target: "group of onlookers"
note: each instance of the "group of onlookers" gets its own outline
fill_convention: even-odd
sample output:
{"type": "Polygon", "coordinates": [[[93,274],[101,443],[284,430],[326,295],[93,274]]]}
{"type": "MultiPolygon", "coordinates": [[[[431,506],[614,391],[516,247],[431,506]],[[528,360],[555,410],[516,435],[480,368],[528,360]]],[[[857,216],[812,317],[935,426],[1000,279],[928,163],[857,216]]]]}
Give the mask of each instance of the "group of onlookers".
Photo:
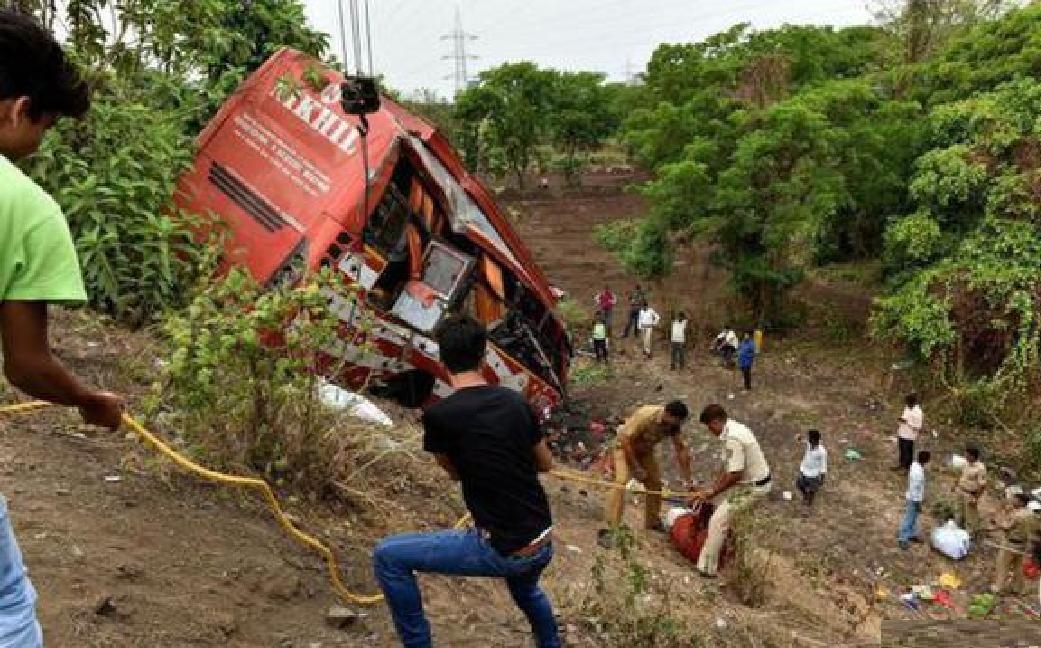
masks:
{"type": "MultiPolygon", "coordinates": [[[[1036,553],[1041,539],[1041,517],[1037,513],[1041,506],[1021,490],[1009,489],[991,528],[999,534],[1000,542],[991,544],[998,550],[991,589],[995,593],[1005,592],[1010,573],[1012,577],[1011,590],[1021,594],[1025,584],[1023,573],[1023,561],[1032,553],[1036,553]]],[[[917,394],[906,395],[904,409],[898,421],[898,462],[893,471],[906,471],[908,484],[905,496],[905,512],[896,536],[901,549],[908,549],[911,543],[924,542],[916,532],[926,495],[927,467],[932,459],[930,450],[919,449],[916,454],[915,445],[923,428],[924,416],[917,394]]],[[[970,538],[981,541],[985,529],[979,512],[979,504],[987,489],[988,481],[986,466],[981,459],[981,450],[976,444],[968,444],[964,451],[963,464],[958,466],[959,474],[951,489],[954,504],[953,519],[957,526],[967,532],[970,538]]]]}
{"type": "MultiPolygon", "coordinates": [[[[645,358],[652,358],[654,349],[654,331],[660,326],[662,319],[658,312],[649,304],[646,293],[639,283],[626,295],[627,315],[621,338],[638,337],[645,358]]],[[[758,351],[752,332],[747,330],[740,338],[729,325],[725,325],[713,342],[710,350],[721,357],[723,366],[732,368],[736,365],[742,373],[745,390],[752,390],[752,368],[758,351]]],[[[613,315],[619,300],[606,284],[594,298],[596,313],[592,329],[592,344],[597,363],[607,363],[609,359],[609,341],[612,336],[613,315]]],[[[670,369],[676,371],[686,369],[689,321],[684,311],[676,311],[672,314],[669,329],[670,369]]]]}

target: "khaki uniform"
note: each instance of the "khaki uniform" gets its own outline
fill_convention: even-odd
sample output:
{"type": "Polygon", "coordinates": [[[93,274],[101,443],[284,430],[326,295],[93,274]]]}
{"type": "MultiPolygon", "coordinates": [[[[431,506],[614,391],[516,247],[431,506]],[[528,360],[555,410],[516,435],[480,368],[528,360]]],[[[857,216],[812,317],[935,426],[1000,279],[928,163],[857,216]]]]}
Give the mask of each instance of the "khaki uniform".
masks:
{"type": "Polygon", "coordinates": [[[1004,532],[1004,544],[1015,550],[999,549],[996,561],[993,589],[997,592],[1003,592],[1010,569],[1012,573],[1012,590],[1016,593],[1023,593],[1026,580],[1023,571],[1024,553],[1029,552],[1033,544],[1038,538],[1041,531],[1041,519],[1027,507],[1012,510],[1000,524],[1004,532]]]}
{"type": "Polygon", "coordinates": [[[978,508],[979,500],[985,490],[987,482],[986,467],[981,461],[968,464],[964,467],[955,487],[956,503],[956,520],[958,524],[971,533],[976,534],[980,528],[980,520],[978,508]]]}
{"type": "Polygon", "coordinates": [[[709,522],[708,535],[698,560],[698,570],[715,575],[731,517],[735,512],[753,505],[771,490],[770,470],[764,455],[755,437],[749,428],[735,421],[728,421],[720,437],[724,469],[727,473],[742,472],[739,484],[716,496],[712,501],[716,508],[709,522]]]}
{"type": "MultiPolygon", "coordinates": [[[[661,491],[662,486],[661,471],[655,456],[655,447],[665,438],[673,433],[673,429],[662,422],[665,406],[641,406],[630,416],[619,430],[615,448],[612,452],[616,487],[609,493],[605,513],[605,520],[610,525],[618,525],[622,520],[625,501],[625,487],[632,476],[632,468],[627,460],[620,443],[622,439],[631,439],[636,460],[646,473],[647,477],[642,483],[647,490],[661,491]]],[[[651,528],[660,522],[661,495],[646,495],[644,499],[645,505],[644,523],[646,528],[651,528]]]]}

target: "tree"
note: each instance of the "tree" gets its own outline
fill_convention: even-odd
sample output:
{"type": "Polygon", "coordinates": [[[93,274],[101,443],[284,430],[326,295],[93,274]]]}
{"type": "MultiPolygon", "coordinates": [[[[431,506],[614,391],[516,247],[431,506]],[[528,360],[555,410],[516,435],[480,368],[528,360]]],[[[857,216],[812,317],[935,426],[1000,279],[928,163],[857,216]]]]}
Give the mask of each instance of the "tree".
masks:
{"type": "Polygon", "coordinates": [[[618,128],[617,115],[613,112],[609,94],[604,85],[605,75],[591,72],[562,72],[554,74],[553,92],[549,126],[551,142],[564,154],[563,170],[567,184],[575,184],[581,166],[577,160],[579,152],[591,150],[601,145],[605,139],[618,128]]]}
{"type": "Polygon", "coordinates": [[[464,91],[456,98],[457,116],[469,125],[471,139],[479,142],[479,130],[482,124],[487,124],[486,133],[489,145],[502,151],[507,168],[516,178],[519,187],[524,187],[524,176],[534,159],[536,147],[548,129],[551,110],[554,75],[551,71],[541,70],[532,62],[506,64],[481,73],[477,84],[464,91]]]}
{"type": "Polygon", "coordinates": [[[1011,0],[876,0],[873,9],[876,19],[883,24],[897,46],[893,51],[902,53],[902,62],[914,64],[924,61],[945,47],[952,39],[978,24],[998,17],[1017,4],[1011,0]]]}

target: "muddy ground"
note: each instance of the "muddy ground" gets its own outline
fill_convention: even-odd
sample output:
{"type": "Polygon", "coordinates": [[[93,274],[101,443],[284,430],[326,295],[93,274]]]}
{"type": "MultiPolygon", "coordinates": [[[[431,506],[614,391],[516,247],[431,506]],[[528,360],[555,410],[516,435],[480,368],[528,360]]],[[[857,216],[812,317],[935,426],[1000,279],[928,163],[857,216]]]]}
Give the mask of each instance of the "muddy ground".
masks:
{"type": "MultiPolygon", "coordinates": [[[[921,544],[901,552],[893,539],[902,509],[903,478],[888,469],[895,459],[894,431],[901,393],[883,388],[892,354],[855,336],[845,340],[767,338],[751,394],[740,391],[738,374],[720,367],[706,351],[708,333],[728,307],[721,274],[702,251],[682,256],[675,276],[654,290],[658,299],[687,308],[702,325],[686,371],[670,372],[663,339],[650,363],[637,356],[631,340],[615,342],[611,377],[574,385],[575,401],[593,416],[622,415],[637,404],[683,398],[694,410],[716,401],[758,433],[775,475],[775,496],[759,509],[757,535],[769,585],[765,604],[753,610],[736,603],[726,582],[702,582],[662,536],[640,534],[638,556],[670,590],[672,608],[722,645],[756,645],[757,628],[791,646],[878,645],[884,620],[923,623],[963,617],[970,596],[986,588],[993,556],[988,550],[954,564],[921,544]],[[814,425],[823,431],[831,462],[828,484],[811,510],[779,496],[791,487],[801,450],[794,436],[814,425]],[[907,586],[935,581],[943,572],[955,572],[965,583],[954,595],[956,611],[929,604],[914,612],[898,601],[907,586]],[[857,448],[863,460],[844,460],[846,448],[857,448]]],[[[50,647],[313,646],[395,646],[383,607],[358,607],[361,618],[345,630],[329,626],[323,615],[335,603],[318,558],[286,539],[254,498],[183,477],[129,437],[82,429],[70,414],[51,412],[0,421],[0,491],[7,496],[18,537],[40,596],[39,614],[50,647]]],[[[391,432],[347,429],[360,438],[382,433],[401,448],[351,480],[356,495],[337,505],[300,501],[283,494],[297,520],[335,545],[346,563],[345,578],[361,592],[373,589],[366,553],[376,539],[388,532],[449,526],[463,510],[457,492],[416,448],[416,426],[405,422],[391,432]]],[[[631,283],[614,259],[591,240],[593,224],[641,214],[644,204],[633,194],[606,192],[584,197],[537,196],[538,200],[512,200],[519,228],[554,281],[577,299],[588,299],[606,281],[618,290],[631,283]]],[[[595,545],[602,495],[547,478],[557,524],[557,554],[545,580],[574,646],[610,646],[585,617],[595,558],[618,559],[595,545]]],[[[528,646],[527,628],[499,582],[423,577],[426,604],[439,646],[528,646]]],[[[58,317],[54,342],[60,355],[94,381],[139,397],[152,381],[154,345],[145,334],[127,334],[80,313],[58,317]]],[[[940,460],[972,434],[931,417],[926,409],[927,442],[940,460]]],[[[692,423],[686,431],[699,479],[711,479],[713,439],[692,423]]],[[[994,618],[1026,620],[1037,600],[1004,598],[994,618]]],[[[993,646],[1026,638],[1017,624],[992,620],[993,646]]],[[[950,489],[952,481],[935,465],[927,488],[931,501],[950,489]]],[[[626,514],[637,529],[639,508],[630,501],[626,514]]],[[[847,311],[861,307],[841,297],[834,307],[847,311]]],[[[359,451],[353,459],[360,465],[375,455],[359,451]]],[[[989,435],[984,447],[1000,445],[1003,439],[989,435]]],[[[989,513],[998,499],[992,493],[984,504],[989,513]]]]}

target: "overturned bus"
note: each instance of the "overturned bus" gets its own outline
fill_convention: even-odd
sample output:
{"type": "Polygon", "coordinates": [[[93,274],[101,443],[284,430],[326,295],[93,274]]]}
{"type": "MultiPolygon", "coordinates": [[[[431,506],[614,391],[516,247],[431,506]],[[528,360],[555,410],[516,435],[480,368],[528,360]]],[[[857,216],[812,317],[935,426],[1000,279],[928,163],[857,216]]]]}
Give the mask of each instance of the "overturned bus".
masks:
{"type": "Polygon", "coordinates": [[[293,279],[299,267],[333,267],[356,289],[370,319],[363,348],[356,301],[331,296],[329,305],[341,318],[341,344],[329,352],[347,369],[329,380],[355,389],[364,384],[377,393],[415,407],[448,394],[447,373],[439,361],[433,330],[449,313],[468,313],[487,324],[490,342],[484,370],[487,379],[523,393],[539,414],[546,416],[563,399],[570,352],[565,326],[554,310],[557,295],[483,185],[466,170],[446,139],[431,125],[384,97],[379,110],[368,116],[367,137],[361,134],[358,117],[346,114],[341,105],[341,75],[288,48],[275,54],[229,99],[199,137],[196,162],[179,184],[179,206],[194,212],[216,214],[229,228],[225,262],[245,266],[259,282],[270,284],[293,279]]]}

